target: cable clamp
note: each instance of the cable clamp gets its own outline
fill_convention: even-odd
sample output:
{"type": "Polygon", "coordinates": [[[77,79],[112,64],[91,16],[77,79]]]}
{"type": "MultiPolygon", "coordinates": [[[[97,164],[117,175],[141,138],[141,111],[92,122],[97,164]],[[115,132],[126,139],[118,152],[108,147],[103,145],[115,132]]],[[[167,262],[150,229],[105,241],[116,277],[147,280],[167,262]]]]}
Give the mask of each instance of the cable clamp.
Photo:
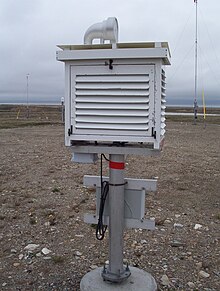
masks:
{"type": "Polygon", "coordinates": [[[126,180],[126,182],[119,184],[115,184],[109,183],[110,186],[123,186],[127,184],[128,182],[126,180]]]}

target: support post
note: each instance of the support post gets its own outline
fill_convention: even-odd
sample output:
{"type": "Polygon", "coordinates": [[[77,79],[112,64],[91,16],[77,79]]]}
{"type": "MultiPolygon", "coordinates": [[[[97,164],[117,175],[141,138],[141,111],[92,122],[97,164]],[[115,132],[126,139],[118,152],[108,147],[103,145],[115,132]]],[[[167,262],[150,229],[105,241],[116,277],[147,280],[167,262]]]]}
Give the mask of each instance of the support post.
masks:
{"type": "Polygon", "coordinates": [[[105,266],[102,275],[103,279],[112,282],[120,282],[124,280],[130,276],[130,271],[128,267],[124,267],[123,262],[123,243],[124,221],[124,187],[125,183],[124,174],[125,164],[124,155],[112,154],[109,157],[109,212],[110,210],[109,217],[109,264],[107,268],[105,266]]]}

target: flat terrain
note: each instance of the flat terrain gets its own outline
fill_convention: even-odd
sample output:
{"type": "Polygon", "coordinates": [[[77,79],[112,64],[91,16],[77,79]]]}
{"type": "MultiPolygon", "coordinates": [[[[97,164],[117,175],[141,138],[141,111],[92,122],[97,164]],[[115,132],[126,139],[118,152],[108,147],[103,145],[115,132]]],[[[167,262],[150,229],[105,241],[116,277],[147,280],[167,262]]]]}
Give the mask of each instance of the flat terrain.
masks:
{"type": "MultiPolygon", "coordinates": [[[[100,161],[95,165],[82,165],[71,162],[71,151],[64,146],[64,128],[61,122],[49,117],[45,119],[49,124],[22,127],[0,128],[0,202],[1,206],[0,219],[0,290],[79,290],[79,284],[83,275],[97,266],[102,266],[108,258],[108,234],[102,242],[96,240],[94,227],[83,223],[83,213],[95,211],[95,190],[85,188],[82,183],[84,175],[100,175],[100,161]],[[31,250],[29,244],[35,244],[31,250]]],[[[157,157],[145,157],[127,156],[126,177],[143,178],[158,177],[158,189],[156,193],[148,193],[146,200],[146,217],[156,217],[156,227],[154,231],[138,230],[125,230],[124,257],[130,264],[151,273],[156,279],[159,290],[195,290],[218,291],[220,284],[220,189],[220,126],[215,122],[209,122],[205,129],[202,122],[194,126],[191,121],[176,122],[168,121],[164,151],[157,157]]],[[[107,174],[107,161],[104,165],[104,174],[107,174]]]]}

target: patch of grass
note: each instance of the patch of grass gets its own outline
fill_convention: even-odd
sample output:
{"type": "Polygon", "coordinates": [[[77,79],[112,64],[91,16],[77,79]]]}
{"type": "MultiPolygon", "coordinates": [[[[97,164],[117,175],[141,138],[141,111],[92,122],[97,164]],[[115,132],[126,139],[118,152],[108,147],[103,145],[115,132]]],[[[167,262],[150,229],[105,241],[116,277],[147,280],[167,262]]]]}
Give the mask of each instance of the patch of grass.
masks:
{"type": "Polygon", "coordinates": [[[216,216],[216,219],[220,220],[220,213],[219,212],[216,216]]]}
{"type": "Polygon", "coordinates": [[[56,256],[52,256],[52,261],[56,264],[63,263],[65,260],[66,259],[62,256],[54,255],[56,256]]]}
{"type": "Polygon", "coordinates": [[[56,187],[55,186],[52,190],[53,193],[56,193],[60,192],[60,189],[56,187]]]}

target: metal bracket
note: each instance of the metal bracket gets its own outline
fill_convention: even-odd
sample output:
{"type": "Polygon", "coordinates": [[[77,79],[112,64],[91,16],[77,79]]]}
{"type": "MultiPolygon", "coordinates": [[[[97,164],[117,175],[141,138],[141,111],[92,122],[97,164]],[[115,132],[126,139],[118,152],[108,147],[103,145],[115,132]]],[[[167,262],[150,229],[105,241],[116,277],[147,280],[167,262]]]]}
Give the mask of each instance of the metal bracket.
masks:
{"type": "MultiPolygon", "coordinates": [[[[154,230],[155,228],[155,220],[147,219],[143,219],[139,220],[137,219],[125,218],[124,220],[124,224],[126,228],[134,228],[150,230],[154,230]]],[[[98,222],[98,216],[94,214],[84,214],[84,222],[90,224],[97,224],[98,222]]],[[[105,225],[109,225],[109,216],[104,216],[103,219],[103,224],[105,225]]]]}
{"type": "Polygon", "coordinates": [[[105,268],[107,267],[104,265],[102,273],[103,280],[105,281],[109,281],[113,283],[119,283],[127,279],[131,274],[130,270],[128,266],[124,266],[124,268],[123,272],[120,272],[120,270],[118,274],[117,274],[110,272],[109,267],[105,268]]]}

